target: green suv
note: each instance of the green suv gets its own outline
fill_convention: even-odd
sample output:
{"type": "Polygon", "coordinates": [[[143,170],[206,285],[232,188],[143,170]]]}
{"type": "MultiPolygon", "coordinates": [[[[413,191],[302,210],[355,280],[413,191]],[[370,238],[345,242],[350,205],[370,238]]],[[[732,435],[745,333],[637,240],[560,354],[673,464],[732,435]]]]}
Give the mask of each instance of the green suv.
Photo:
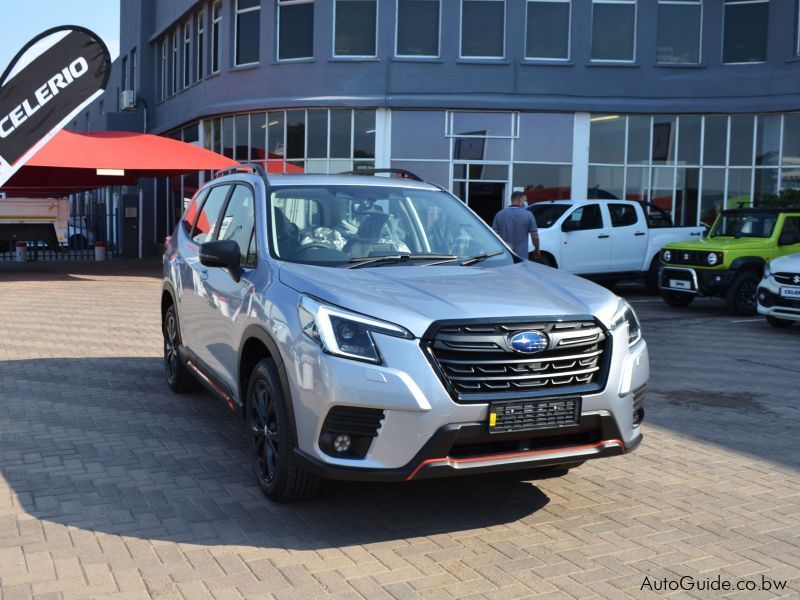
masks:
{"type": "Polygon", "coordinates": [[[721,213],[707,235],[702,239],[669,243],[661,251],[661,268],[659,276],[659,286],[662,297],[670,307],[687,307],[698,296],[713,296],[725,298],[731,311],[739,315],[751,315],[756,313],[756,291],[765,266],[770,260],[779,256],[800,252],[800,209],[748,208],[727,210],[721,213]]]}

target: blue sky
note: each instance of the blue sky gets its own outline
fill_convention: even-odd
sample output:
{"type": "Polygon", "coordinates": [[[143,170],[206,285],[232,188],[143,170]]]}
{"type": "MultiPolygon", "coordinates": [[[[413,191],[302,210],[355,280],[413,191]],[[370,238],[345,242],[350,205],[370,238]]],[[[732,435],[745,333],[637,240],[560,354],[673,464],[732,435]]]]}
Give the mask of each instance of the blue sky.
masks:
{"type": "Polygon", "coordinates": [[[10,61],[25,43],[44,30],[59,25],[81,25],[95,32],[102,38],[109,48],[113,60],[119,51],[119,0],[2,0],[4,7],[3,16],[0,20],[0,73],[4,70],[10,61]]]}

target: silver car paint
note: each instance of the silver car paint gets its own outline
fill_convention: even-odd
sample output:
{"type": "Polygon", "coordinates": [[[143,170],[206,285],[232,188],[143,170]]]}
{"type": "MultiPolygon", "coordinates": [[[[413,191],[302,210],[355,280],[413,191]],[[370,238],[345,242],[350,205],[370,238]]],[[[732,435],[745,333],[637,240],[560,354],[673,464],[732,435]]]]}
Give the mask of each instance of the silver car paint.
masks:
{"type": "MultiPolygon", "coordinates": [[[[241,402],[244,390],[238,389],[238,353],[248,327],[259,326],[275,341],[288,377],[300,449],[328,464],[395,469],[407,464],[436,430],[449,423],[473,422],[487,419],[488,404],[459,404],[452,400],[420,348],[419,341],[374,335],[385,364],[374,365],[329,355],[301,332],[297,308],[303,292],[344,308],[404,326],[418,338],[437,319],[496,317],[557,318],[567,316],[594,316],[609,330],[620,299],[604,288],[581,278],[529,262],[501,267],[431,266],[343,269],[287,263],[272,258],[268,251],[264,183],[256,176],[238,175],[217,179],[214,183],[247,181],[263,199],[257,202],[258,267],[244,270],[239,284],[223,269],[207,269],[198,263],[197,248],[178,224],[165,252],[165,279],[176,291],[182,341],[212,368],[216,376],[232,390],[234,402],[241,402]],[[317,443],[324,416],[336,404],[385,408],[385,420],[365,459],[335,459],[321,452],[317,443]]],[[[613,415],[626,443],[638,437],[640,428],[632,426],[632,391],[649,380],[649,360],[644,339],[628,348],[626,325],[612,331],[613,349],[606,389],[583,397],[583,414],[598,413],[613,415]]],[[[270,176],[270,184],[384,185],[437,189],[427,184],[372,177],[270,176]]]]}

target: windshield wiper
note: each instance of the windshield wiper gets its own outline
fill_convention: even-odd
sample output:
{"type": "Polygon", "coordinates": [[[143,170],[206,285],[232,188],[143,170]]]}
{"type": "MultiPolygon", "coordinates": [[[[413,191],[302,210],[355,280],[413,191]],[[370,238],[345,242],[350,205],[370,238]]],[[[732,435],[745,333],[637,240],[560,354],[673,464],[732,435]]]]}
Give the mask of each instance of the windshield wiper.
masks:
{"type": "MultiPolygon", "coordinates": [[[[461,260],[460,265],[463,266],[469,266],[483,261],[487,259],[504,253],[504,250],[498,250],[486,253],[483,253],[461,260]]],[[[433,264],[425,266],[429,266],[451,262],[458,259],[458,257],[452,257],[433,264]]]]}
{"type": "Polygon", "coordinates": [[[351,258],[349,264],[340,265],[345,268],[357,268],[368,265],[373,265],[377,263],[390,262],[405,262],[415,260],[422,260],[445,261],[455,260],[459,257],[453,255],[433,254],[399,254],[395,255],[357,257],[351,258]]]}

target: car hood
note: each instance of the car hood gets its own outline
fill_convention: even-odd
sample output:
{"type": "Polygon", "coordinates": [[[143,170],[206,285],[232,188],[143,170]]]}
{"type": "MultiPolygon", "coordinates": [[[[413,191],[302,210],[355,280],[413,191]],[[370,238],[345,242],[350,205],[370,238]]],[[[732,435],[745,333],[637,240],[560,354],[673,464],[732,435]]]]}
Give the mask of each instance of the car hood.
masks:
{"type": "Polygon", "coordinates": [[[388,266],[351,269],[284,263],[280,271],[280,281],[299,292],[309,294],[337,306],[403,326],[420,338],[434,321],[478,318],[595,316],[608,327],[620,300],[605,288],[585,280],[541,265],[525,261],[508,266],[487,268],[443,265],[433,266],[388,266]]]}
{"type": "Polygon", "coordinates": [[[771,260],[769,264],[772,272],[779,272],[800,273],[800,253],[794,253],[796,254],[785,255],[771,260]]]}
{"type": "Polygon", "coordinates": [[[692,250],[720,252],[756,249],[762,249],[769,246],[770,242],[768,238],[751,238],[715,237],[667,243],[664,247],[671,249],[692,250]]]}

